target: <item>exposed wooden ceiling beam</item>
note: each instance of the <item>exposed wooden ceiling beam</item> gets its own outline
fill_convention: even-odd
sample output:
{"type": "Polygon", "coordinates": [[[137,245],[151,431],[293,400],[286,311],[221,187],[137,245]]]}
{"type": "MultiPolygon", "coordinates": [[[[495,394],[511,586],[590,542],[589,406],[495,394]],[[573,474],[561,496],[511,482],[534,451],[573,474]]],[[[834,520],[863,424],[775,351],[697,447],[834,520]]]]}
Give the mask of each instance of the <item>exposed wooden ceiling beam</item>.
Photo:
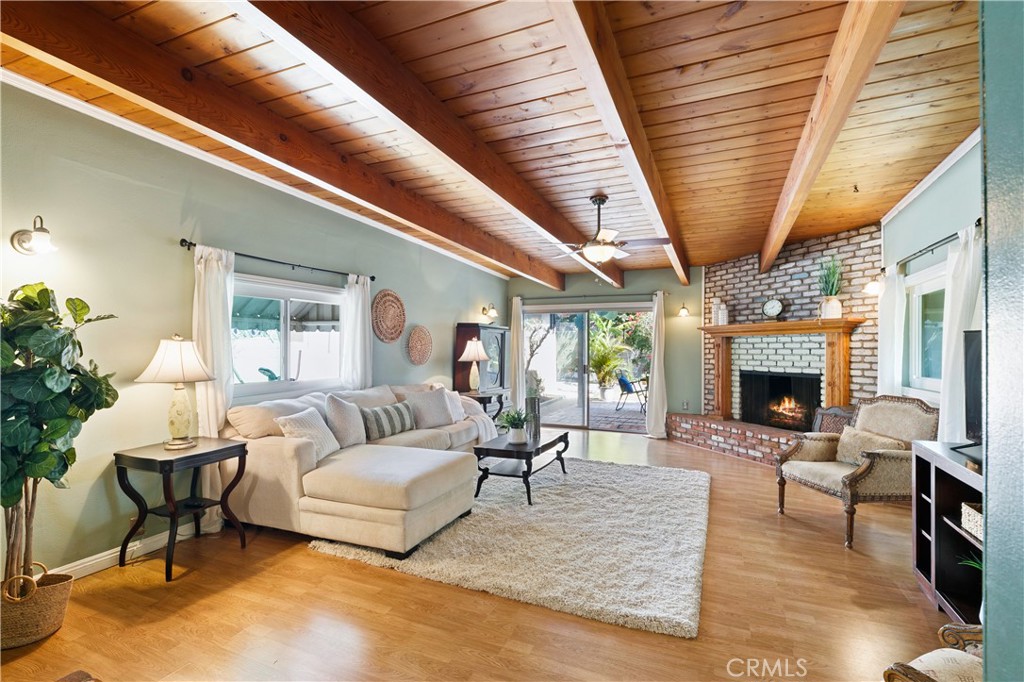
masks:
{"type": "Polygon", "coordinates": [[[565,275],[395,183],[356,160],[338,153],[329,143],[263,107],[94,11],[83,3],[9,2],[0,5],[3,36],[13,47],[178,122],[212,136],[232,146],[422,232],[426,232],[531,279],[562,291],[565,275]]]}
{"type": "Polygon", "coordinates": [[[815,181],[902,11],[905,0],[849,1],[845,10],[778,203],[760,253],[760,272],[767,272],[775,261],[801,211],[815,181]]]}
{"type": "MultiPolygon", "coordinates": [[[[586,242],[590,237],[584,234],[491,149],[464,121],[451,111],[403,64],[339,3],[262,1],[239,4],[238,9],[241,16],[375,114],[450,161],[464,177],[519,219],[555,244],[586,242]]],[[[610,262],[599,267],[575,253],[574,258],[590,270],[616,287],[623,287],[623,272],[617,264],[610,262]]]]}
{"type": "Polygon", "coordinates": [[[689,268],[681,233],[657,168],[616,43],[613,31],[602,2],[579,1],[571,2],[553,0],[548,3],[556,24],[581,75],[595,107],[635,188],[654,229],[659,236],[671,239],[665,251],[679,280],[684,284],[689,284],[689,268]]]}

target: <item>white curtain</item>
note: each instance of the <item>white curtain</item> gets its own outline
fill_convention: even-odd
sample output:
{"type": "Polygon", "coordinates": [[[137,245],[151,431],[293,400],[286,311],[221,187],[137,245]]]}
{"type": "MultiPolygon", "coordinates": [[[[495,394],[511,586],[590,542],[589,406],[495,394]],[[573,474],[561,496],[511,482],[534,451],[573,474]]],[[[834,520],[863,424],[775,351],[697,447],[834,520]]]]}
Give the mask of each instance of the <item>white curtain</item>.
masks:
{"type": "Polygon", "coordinates": [[[664,292],[659,291],[654,293],[653,326],[653,333],[650,374],[648,385],[648,396],[646,420],[646,426],[649,437],[659,439],[667,438],[666,428],[667,408],[666,382],[664,369],[665,331],[664,292]]]}
{"type": "Polygon", "coordinates": [[[525,409],[526,385],[524,358],[524,336],[522,302],[522,297],[517,296],[512,298],[512,303],[510,315],[510,363],[511,397],[512,407],[516,409],[525,409]]]}
{"type": "Polygon", "coordinates": [[[906,305],[906,295],[905,276],[899,272],[899,267],[894,265],[889,267],[885,278],[884,289],[879,302],[878,319],[878,362],[877,395],[901,395],[903,380],[903,363],[906,305]]]}
{"type": "Polygon", "coordinates": [[[365,275],[350,274],[345,292],[343,308],[341,312],[342,340],[340,352],[340,378],[342,385],[349,389],[358,389],[369,388],[372,384],[372,345],[370,311],[370,278],[365,275]]]}
{"type": "MultiPolygon", "coordinates": [[[[194,256],[195,278],[192,336],[198,351],[215,379],[195,384],[198,414],[198,432],[200,437],[217,437],[232,399],[234,381],[232,367],[231,334],[231,314],[233,295],[235,253],[197,244],[194,256]]],[[[200,471],[203,496],[216,499],[222,494],[222,484],[218,465],[207,465],[200,471]]],[[[219,508],[211,508],[202,521],[203,529],[214,532],[222,527],[223,517],[219,508]]]]}
{"type": "Polygon", "coordinates": [[[942,350],[942,387],[940,397],[940,410],[938,440],[945,442],[966,442],[964,388],[963,332],[970,328],[975,312],[981,282],[982,266],[982,248],[979,237],[981,232],[973,225],[958,233],[958,239],[950,245],[947,261],[943,321],[942,350]]]}

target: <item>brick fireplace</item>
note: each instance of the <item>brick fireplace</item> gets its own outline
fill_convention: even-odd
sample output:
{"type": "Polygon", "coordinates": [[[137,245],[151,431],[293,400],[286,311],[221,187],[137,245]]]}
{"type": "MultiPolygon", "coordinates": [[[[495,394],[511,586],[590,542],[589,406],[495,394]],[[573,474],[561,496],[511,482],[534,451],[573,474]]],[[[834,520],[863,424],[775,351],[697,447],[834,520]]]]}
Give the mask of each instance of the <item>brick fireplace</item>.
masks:
{"type": "Polygon", "coordinates": [[[704,328],[711,327],[710,310],[711,298],[718,298],[729,308],[730,324],[704,336],[704,416],[670,413],[668,422],[670,438],[772,465],[773,454],[787,447],[794,431],[739,421],[743,413],[741,372],[765,372],[812,376],[820,380],[820,403],[825,406],[848,404],[874,395],[877,378],[877,298],[862,292],[865,285],[880,272],[881,262],[881,226],[873,225],[785,246],[769,273],[759,273],[757,254],[709,266],[705,268],[704,328]],[[833,255],[843,260],[844,288],[841,295],[846,319],[819,323],[817,277],[821,260],[833,255]],[[785,310],[777,321],[770,321],[761,314],[761,305],[769,298],[779,298],[785,310]]]}

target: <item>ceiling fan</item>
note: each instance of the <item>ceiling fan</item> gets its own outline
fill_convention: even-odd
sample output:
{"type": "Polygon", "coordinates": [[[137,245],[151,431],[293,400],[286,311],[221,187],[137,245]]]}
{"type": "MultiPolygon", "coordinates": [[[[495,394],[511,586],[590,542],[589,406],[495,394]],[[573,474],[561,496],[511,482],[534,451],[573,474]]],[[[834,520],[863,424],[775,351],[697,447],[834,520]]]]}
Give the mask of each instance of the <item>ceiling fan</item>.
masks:
{"type": "Polygon", "coordinates": [[[619,231],[601,228],[601,209],[608,199],[606,195],[599,194],[590,197],[590,201],[597,209],[597,228],[594,238],[584,243],[566,243],[562,245],[571,247],[571,251],[565,255],[577,253],[598,266],[612,259],[620,259],[630,255],[620,248],[629,244],[635,246],[653,246],[669,244],[671,239],[665,238],[636,239],[625,241],[615,241],[619,231]]]}

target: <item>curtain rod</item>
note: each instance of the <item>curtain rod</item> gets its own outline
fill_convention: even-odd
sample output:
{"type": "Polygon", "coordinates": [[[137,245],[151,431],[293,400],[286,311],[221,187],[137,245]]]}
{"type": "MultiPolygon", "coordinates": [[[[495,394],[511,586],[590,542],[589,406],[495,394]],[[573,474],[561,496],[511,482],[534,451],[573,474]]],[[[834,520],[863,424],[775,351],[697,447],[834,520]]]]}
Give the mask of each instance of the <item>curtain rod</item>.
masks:
{"type": "MultiPolygon", "coordinates": [[[[328,269],[312,266],[303,265],[264,257],[241,253],[236,252],[234,255],[255,260],[297,268],[339,275],[346,278],[350,273],[328,269]]],[[[179,245],[189,251],[197,244],[185,238],[179,240],[179,245]]],[[[369,279],[374,282],[376,278],[374,275],[369,275],[369,279]]]]}
{"type": "MultiPolygon", "coordinates": [[[[934,252],[934,250],[954,241],[958,238],[958,231],[927,246],[900,260],[894,265],[898,267],[928,253],[934,252]]],[[[982,220],[979,216],[975,223],[975,227],[981,227],[982,220]]],[[[883,267],[883,271],[886,269],[883,267]]]]}
{"type": "MultiPolygon", "coordinates": [[[[653,297],[656,292],[648,293],[626,294],[612,294],[574,295],[551,296],[539,297],[523,297],[523,303],[526,304],[536,301],[555,300],[563,301],[573,299],[585,299],[598,298],[602,299],[615,298],[630,298],[639,302],[643,301],[643,297],[653,297]]],[[[665,293],[666,298],[670,295],[667,291],[665,293]]]]}

